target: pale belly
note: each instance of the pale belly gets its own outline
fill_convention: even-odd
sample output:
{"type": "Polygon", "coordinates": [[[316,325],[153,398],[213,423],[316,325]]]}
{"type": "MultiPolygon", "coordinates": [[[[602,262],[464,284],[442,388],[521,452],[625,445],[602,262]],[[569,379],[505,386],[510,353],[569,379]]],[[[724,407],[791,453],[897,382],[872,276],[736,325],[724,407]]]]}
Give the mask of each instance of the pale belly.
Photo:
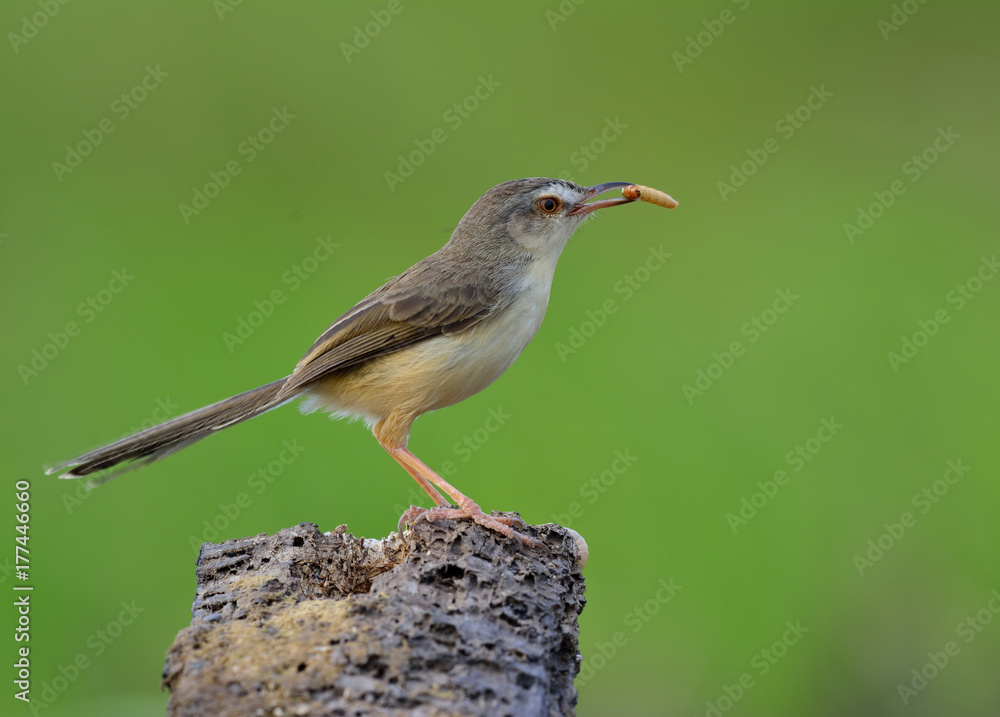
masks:
{"type": "Polygon", "coordinates": [[[536,333],[544,317],[550,284],[545,282],[520,293],[518,299],[496,315],[458,334],[433,338],[409,348],[374,360],[363,366],[334,375],[310,390],[311,399],[303,410],[326,410],[338,416],[363,418],[370,426],[387,417],[395,410],[414,416],[454,404],[481,391],[502,375],[517,358],[536,333]]]}

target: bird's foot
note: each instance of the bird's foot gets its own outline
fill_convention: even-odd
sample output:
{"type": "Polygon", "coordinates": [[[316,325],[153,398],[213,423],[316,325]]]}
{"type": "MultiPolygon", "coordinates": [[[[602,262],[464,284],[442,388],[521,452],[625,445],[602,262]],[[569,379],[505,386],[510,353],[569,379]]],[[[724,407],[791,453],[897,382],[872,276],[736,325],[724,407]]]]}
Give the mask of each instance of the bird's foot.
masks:
{"type": "Polygon", "coordinates": [[[448,507],[440,506],[428,509],[412,505],[399,519],[399,533],[403,532],[405,524],[414,525],[422,521],[434,522],[439,519],[471,520],[488,529],[500,533],[509,538],[516,539],[528,547],[545,547],[543,543],[519,531],[525,530],[528,526],[523,520],[495,513],[486,515],[477,504],[470,500],[460,501],[460,507],[448,507]]]}

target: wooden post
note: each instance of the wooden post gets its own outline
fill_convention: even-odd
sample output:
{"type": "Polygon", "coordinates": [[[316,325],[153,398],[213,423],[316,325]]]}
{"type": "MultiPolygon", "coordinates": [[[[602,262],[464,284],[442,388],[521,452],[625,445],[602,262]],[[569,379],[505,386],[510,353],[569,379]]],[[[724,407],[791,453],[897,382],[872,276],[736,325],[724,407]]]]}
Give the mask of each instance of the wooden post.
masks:
{"type": "Polygon", "coordinates": [[[512,715],[573,715],[577,694],[572,681],[578,671],[578,616],[585,602],[577,543],[568,531],[554,524],[528,528],[551,552],[527,548],[468,521],[421,522],[402,539],[396,533],[381,541],[354,538],[343,526],[325,535],[309,522],[276,533],[203,546],[197,561],[197,585],[192,624],[180,631],[167,657],[162,683],[172,691],[167,713],[174,717],[369,715],[512,715]]]}

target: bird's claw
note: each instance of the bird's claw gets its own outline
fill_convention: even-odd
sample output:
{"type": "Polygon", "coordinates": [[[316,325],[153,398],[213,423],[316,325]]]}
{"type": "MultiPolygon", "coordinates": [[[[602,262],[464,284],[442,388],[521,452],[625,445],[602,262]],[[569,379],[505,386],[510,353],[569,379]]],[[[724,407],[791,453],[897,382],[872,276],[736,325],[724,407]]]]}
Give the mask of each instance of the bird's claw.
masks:
{"type": "Polygon", "coordinates": [[[489,515],[485,514],[477,504],[470,500],[459,507],[441,506],[429,509],[411,505],[400,517],[398,527],[401,535],[407,523],[412,526],[423,521],[433,522],[439,519],[471,520],[488,529],[502,534],[509,538],[516,539],[528,547],[539,547],[551,554],[548,548],[540,541],[521,532],[527,529],[527,523],[520,518],[501,515],[494,511],[489,515]]]}

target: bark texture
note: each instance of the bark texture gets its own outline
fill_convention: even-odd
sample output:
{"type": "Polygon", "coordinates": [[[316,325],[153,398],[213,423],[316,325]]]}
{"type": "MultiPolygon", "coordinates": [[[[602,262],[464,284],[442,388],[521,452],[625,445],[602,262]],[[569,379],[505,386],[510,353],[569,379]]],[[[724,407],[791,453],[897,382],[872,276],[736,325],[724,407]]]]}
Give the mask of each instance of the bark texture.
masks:
{"type": "Polygon", "coordinates": [[[381,541],[357,539],[341,527],[326,535],[309,522],[268,535],[203,545],[197,563],[197,585],[192,624],[180,631],[168,654],[162,682],[172,691],[167,714],[177,717],[368,715],[511,715],[573,715],[577,695],[572,681],[578,670],[578,616],[585,602],[577,543],[565,529],[551,524],[527,528],[550,550],[529,549],[467,521],[421,522],[402,539],[395,534],[381,541]]]}

